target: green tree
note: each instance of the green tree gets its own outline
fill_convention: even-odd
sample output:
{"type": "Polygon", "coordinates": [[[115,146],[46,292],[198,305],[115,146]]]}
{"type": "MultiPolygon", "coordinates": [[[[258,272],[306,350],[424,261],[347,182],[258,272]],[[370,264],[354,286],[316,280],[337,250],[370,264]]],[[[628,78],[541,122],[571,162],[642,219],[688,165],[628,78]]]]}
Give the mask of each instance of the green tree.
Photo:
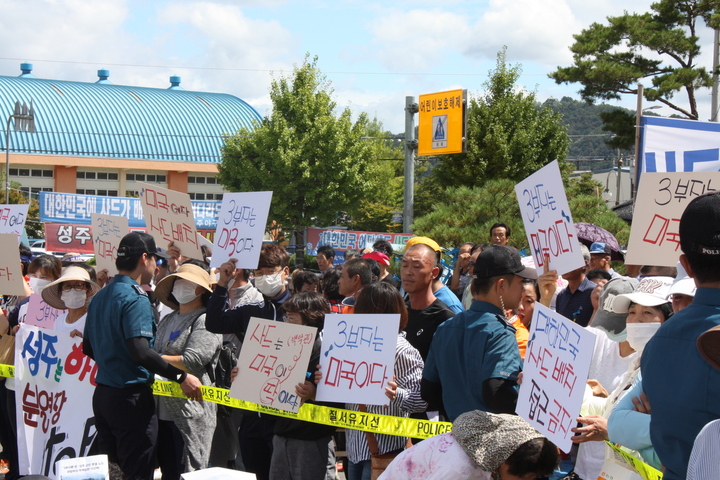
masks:
{"type": "Polygon", "coordinates": [[[373,174],[376,170],[372,145],[361,138],[366,135],[368,118],[362,113],[354,123],[349,108],[345,108],[336,117],[336,104],[333,100],[331,86],[317,67],[317,57],[311,59],[307,55],[302,65],[296,67],[292,78],[273,79],[270,90],[272,112],[252,129],[243,128],[237,134],[226,137],[222,152],[222,160],[218,167],[220,181],[228,191],[274,191],[269,218],[276,220],[284,229],[294,231],[298,245],[303,245],[302,232],[308,226],[333,224],[341,212],[353,213],[364,199],[373,193],[373,174]]]}
{"type": "Polygon", "coordinates": [[[607,18],[608,24],[595,23],[575,36],[575,42],[570,48],[574,58],[573,66],[558,69],[549,75],[558,83],[581,83],[581,97],[587,101],[619,99],[621,94],[637,94],[637,83],[643,79],[649,79],[652,85],[644,89],[644,96],[647,100],[660,102],[692,119],[698,119],[696,92],[699,88],[711,86],[712,77],[706,68],[697,64],[701,51],[697,32],[699,20],[712,28],[720,28],[720,0],[661,0],[651,5],[651,12],[628,14],[607,18]],[[687,103],[680,103],[673,100],[674,95],[681,91],[685,92],[687,103]]]}
{"type": "Polygon", "coordinates": [[[369,142],[373,152],[373,160],[371,166],[371,193],[359,203],[353,214],[350,226],[355,230],[388,232],[401,231],[403,224],[391,224],[393,212],[402,211],[403,199],[404,167],[403,160],[403,148],[397,136],[383,129],[382,123],[378,119],[374,119],[367,124],[365,140],[369,142]]]}
{"type": "Polygon", "coordinates": [[[563,163],[568,147],[568,139],[566,129],[562,124],[560,115],[548,107],[538,105],[535,93],[520,90],[516,84],[521,73],[520,65],[508,66],[506,62],[506,48],[498,53],[496,66],[485,85],[484,95],[471,99],[467,111],[467,152],[463,154],[447,155],[442,157],[432,173],[434,182],[440,187],[459,186],[480,186],[490,179],[510,179],[519,181],[556,159],[563,163]]]}
{"type": "MultiPolygon", "coordinates": [[[[516,181],[506,179],[488,181],[483,187],[457,187],[448,189],[446,199],[435,204],[430,213],[416,219],[412,229],[416,234],[429,236],[444,246],[457,246],[468,241],[483,243],[489,243],[489,228],[496,222],[501,221],[507,223],[511,229],[512,233],[509,243],[519,249],[527,248],[527,240],[514,188],[516,181]]],[[[570,209],[575,222],[593,223],[613,233],[621,244],[626,244],[629,237],[629,226],[612,211],[600,197],[587,194],[587,190],[579,186],[575,191],[578,195],[568,196],[570,209]]],[[[592,180],[587,178],[585,182],[586,187],[592,184],[592,180]]]]}

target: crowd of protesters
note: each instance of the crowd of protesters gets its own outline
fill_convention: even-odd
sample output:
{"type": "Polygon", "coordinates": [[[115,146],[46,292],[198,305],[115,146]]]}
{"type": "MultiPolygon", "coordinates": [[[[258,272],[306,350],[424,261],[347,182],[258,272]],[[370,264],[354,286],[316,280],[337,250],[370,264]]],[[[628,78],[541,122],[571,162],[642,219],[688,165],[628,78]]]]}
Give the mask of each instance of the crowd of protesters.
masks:
{"type": "MultiPolygon", "coordinates": [[[[573,430],[575,446],[564,461],[573,467],[566,479],[594,480],[605,475],[613,456],[605,440],[619,445],[672,480],[718,478],[720,450],[720,292],[720,206],[720,193],[694,199],[680,219],[680,258],[658,259],[658,265],[631,266],[611,261],[616,252],[602,238],[580,246],[585,265],[561,276],[547,264],[541,273],[508,242],[512,232],[504,222],[493,225],[486,238],[458,245],[456,261],[443,278],[443,247],[428,237],[412,237],[400,252],[383,239],[363,251],[347,249],[341,263],[337,251],[326,245],[317,248],[317,270],[290,269],[290,255],[278,243],[264,243],[256,270],[238,269],[233,259],[211,272],[208,258],[189,259],[173,244],[163,253],[147,233],[131,233],[123,238],[118,249],[117,274],[111,278],[79,261],[61,261],[47,254],[35,258],[21,245],[21,261],[27,282],[25,296],[6,297],[0,325],[3,334],[14,335],[24,322],[29,294],[39,293],[47,304],[66,312],[56,322],[56,330],[83,339],[83,350],[99,365],[93,403],[97,434],[92,452],[106,454],[126,479],[151,479],[178,480],[183,473],[215,466],[253,472],[258,479],[333,480],[341,467],[348,480],[370,480],[383,471],[373,471],[373,455],[391,456],[381,479],[541,479],[552,475],[562,458],[556,447],[516,414],[518,391],[536,303],[545,305],[594,334],[595,340],[581,413],[573,430]],[[295,388],[302,401],[351,410],[453,423],[453,432],[422,440],[347,429],[340,433],[332,426],[221,407],[202,400],[201,385],[219,385],[215,372],[225,349],[237,358],[252,317],[315,327],[318,331],[304,382],[295,388]],[[390,406],[316,402],[316,381],[323,376],[318,367],[325,315],[397,314],[400,318],[393,379],[384,387],[390,406]],[[156,375],[177,382],[188,399],[153,396],[150,386],[156,375]]],[[[32,472],[18,471],[14,380],[6,379],[0,388],[0,441],[10,469],[5,478],[13,479],[32,472]]]]}

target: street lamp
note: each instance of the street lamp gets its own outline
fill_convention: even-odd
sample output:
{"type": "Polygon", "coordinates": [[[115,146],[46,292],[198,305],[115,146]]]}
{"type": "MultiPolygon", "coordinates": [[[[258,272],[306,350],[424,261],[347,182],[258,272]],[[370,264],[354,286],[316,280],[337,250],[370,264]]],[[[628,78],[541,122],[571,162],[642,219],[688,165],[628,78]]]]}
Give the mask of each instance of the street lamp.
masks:
{"type": "Polygon", "coordinates": [[[6,127],[6,154],[5,189],[5,203],[9,205],[9,182],[10,148],[10,124],[13,119],[15,120],[15,131],[21,131],[31,133],[35,133],[34,112],[32,100],[29,107],[24,101],[21,106],[20,101],[16,101],[15,106],[14,113],[8,117],[6,127]]]}

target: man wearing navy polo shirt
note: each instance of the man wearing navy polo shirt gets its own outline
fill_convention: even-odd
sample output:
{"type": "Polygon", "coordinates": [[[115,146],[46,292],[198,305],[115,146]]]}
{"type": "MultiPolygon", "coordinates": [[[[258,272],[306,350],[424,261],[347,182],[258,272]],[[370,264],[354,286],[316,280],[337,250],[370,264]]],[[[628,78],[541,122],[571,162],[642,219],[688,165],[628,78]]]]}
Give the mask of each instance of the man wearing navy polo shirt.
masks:
{"type": "Polygon", "coordinates": [[[433,338],[425,365],[421,386],[421,396],[432,406],[443,406],[451,422],[462,413],[476,409],[494,413],[514,413],[518,395],[517,376],[523,367],[515,334],[515,329],[509,322],[505,312],[518,307],[523,287],[522,278],[536,279],[537,275],[534,269],[523,267],[517,249],[502,245],[494,245],[484,250],[479,256],[474,269],[473,289],[475,293],[473,302],[469,310],[460,313],[439,325],[433,338]]]}
{"type": "Polygon", "coordinates": [[[703,359],[697,348],[698,337],[707,330],[720,324],[720,193],[714,192],[696,198],[686,207],[679,224],[681,254],[680,262],[690,277],[694,278],[697,289],[692,304],[668,318],[649,341],[643,352],[641,362],[643,389],[649,401],[651,412],[650,435],[653,446],[665,470],[663,479],[668,480],[685,479],[689,460],[695,438],[703,427],[711,421],[720,418],[720,372],[703,359]]]}
{"type": "Polygon", "coordinates": [[[89,305],[84,333],[83,352],[95,360],[98,367],[93,403],[100,453],[107,454],[110,461],[119,465],[126,480],[148,480],[153,478],[156,439],[158,426],[153,395],[151,387],[156,373],[179,383],[183,392],[191,399],[201,401],[200,381],[194,376],[169,364],[152,350],[156,329],[155,315],[149,299],[141,284],[149,283],[155,272],[157,259],[160,255],[150,234],[134,232],[123,237],[118,248],[116,264],[118,271],[109,285],[98,292],[89,305]]]}

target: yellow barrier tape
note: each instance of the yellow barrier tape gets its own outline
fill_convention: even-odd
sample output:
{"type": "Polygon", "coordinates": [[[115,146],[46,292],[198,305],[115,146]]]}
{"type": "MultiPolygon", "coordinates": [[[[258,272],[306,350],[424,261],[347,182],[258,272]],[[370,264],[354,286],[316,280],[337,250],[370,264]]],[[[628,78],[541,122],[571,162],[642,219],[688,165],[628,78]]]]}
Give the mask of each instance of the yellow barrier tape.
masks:
{"type": "Polygon", "coordinates": [[[663,477],[663,473],[651,466],[643,462],[642,461],[612,442],[606,441],[607,444],[619,455],[623,458],[626,463],[630,466],[645,480],[661,480],[663,477]]]}
{"type": "MultiPolygon", "coordinates": [[[[301,406],[297,414],[282,410],[229,397],[229,389],[207,386],[202,386],[203,400],[235,408],[332,426],[339,428],[347,428],[375,433],[417,438],[423,439],[451,431],[452,423],[415,419],[354,411],[306,403],[301,406]]],[[[180,398],[188,398],[183,394],[179,385],[175,382],[157,380],[152,384],[153,394],[161,396],[168,396],[180,398]]],[[[0,377],[14,377],[14,366],[0,364],[0,377]]]]}

